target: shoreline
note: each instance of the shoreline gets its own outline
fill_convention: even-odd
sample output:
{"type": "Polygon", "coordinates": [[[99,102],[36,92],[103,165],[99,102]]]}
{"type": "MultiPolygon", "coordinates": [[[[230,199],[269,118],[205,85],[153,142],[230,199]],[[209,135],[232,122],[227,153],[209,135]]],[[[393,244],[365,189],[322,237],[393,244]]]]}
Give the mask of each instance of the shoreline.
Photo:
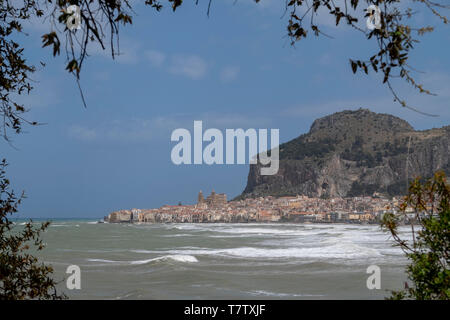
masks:
{"type": "MultiPolygon", "coordinates": [[[[225,194],[216,193],[212,191],[210,195],[205,198],[200,190],[197,203],[192,205],[164,205],[158,208],[146,209],[129,209],[115,211],[104,217],[104,221],[113,223],[122,222],[141,222],[164,223],[172,222],[183,223],[210,223],[221,222],[225,223],[272,222],[315,223],[376,224],[380,224],[385,214],[397,214],[401,200],[395,198],[391,199],[375,196],[325,199],[321,198],[312,198],[303,195],[280,197],[271,196],[228,201],[225,194]]],[[[406,223],[415,220],[415,215],[411,209],[404,217],[406,223]]]]}
{"type": "MultiPolygon", "coordinates": [[[[316,225],[314,224],[321,225],[376,225],[381,226],[381,223],[377,221],[371,222],[347,222],[343,221],[335,222],[328,221],[316,222],[307,222],[285,221],[277,221],[273,222],[269,221],[243,221],[237,222],[219,221],[197,222],[144,222],[122,221],[115,222],[103,221],[97,221],[98,224],[106,223],[107,224],[127,224],[146,225],[169,224],[250,224],[273,225],[316,225]]],[[[407,222],[401,222],[398,226],[403,226],[412,225],[411,223],[407,222]]],[[[419,224],[414,224],[415,225],[419,224]]]]}

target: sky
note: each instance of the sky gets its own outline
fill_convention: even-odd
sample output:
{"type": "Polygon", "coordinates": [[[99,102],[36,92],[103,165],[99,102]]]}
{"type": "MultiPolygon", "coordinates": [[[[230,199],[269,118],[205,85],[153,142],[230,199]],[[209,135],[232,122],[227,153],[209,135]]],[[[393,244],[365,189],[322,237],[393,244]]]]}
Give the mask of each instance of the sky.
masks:
{"type": "Polygon", "coordinates": [[[414,19],[415,23],[437,27],[437,31],[422,38],[410,56],[410,63],[418,70],[416,77],[438,96],[421,95],[402,81],[393,81],[397,91],[413,106],[440,117],[428,117],[398,106],[387,87],[381,85],[381,76],[373,73],[368,76],[351,73],[349,59],[367,59],[376,48],[363,34],[343,25],[337,28],[328,16],[317,17],[320,24],[331,38],[311,36],[292,47],[286,34],[288,16],[284,16],[284,1],[263,0],[258,5],[249,0],[226,0],[212,3],[210,17],[206,15],[207,3],[201,0],[198,6],[187,0],[174,13],[168,6],[158,13],[136,1],[133,25],[121,29],[120,43],[121,55],[113,61],[108,52],[94,47],[87,50],[90,54],[83,67],[81,83],[88,106],[84,109],[75,79],[65,71],[65,56],[53,58],[48,48],[41,48],[41,35],[51,29],[49,23],[36,21],[24,27],[29,36],[21,38],[28,61],[38,65],[40,60],[46,63],[34,74],[35,88],[30,95],[19,98],[30,110],[26,117],[44,124],[36,127],[27,127],[24,134],[11,136],[13,146],[1,141],[2,154],[10,163],[7,173],[16,192],[23,190],[27,196],[20,208],[19,217],[100,218],[115,210],[135,208],[152,208],[167,204],[194,204],[199,190],[208,195],[212,189],[232,199],[245,189],[249,165],[173,165],[170,156],[174,143],[170,139],[173,129],[184,128],[193,131],[193,120],[203,120],[203,128],[244,128],[277,128],[280,133],[280,144],[307,132],[315,119],[338,111],[368,108],[375,112],[392,114],[408,121],[415,129],[422,130],[450,124],[449,100],[450,96],[450,29],[426,13],[419,13],[414,19]]]}

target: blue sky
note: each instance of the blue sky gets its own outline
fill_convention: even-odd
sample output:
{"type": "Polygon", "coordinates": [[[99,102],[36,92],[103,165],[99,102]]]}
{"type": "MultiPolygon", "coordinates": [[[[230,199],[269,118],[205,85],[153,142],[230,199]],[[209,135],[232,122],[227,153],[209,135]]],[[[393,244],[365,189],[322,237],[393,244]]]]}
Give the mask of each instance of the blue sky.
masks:
{"type": "Polygon", "coordinates": [[[263,1],[259,4],[242,0],[235,2],[230,0],[213,3],[210,17],[206,17],[206,3],[195,6],[188,0],[174,13],[168,7],[159,13],[138,4],[132,27],[122,28],[121,41],[121,56],[115,60],[97,48],[90,48],[91,55],[85,63],[81,82],[88,105],[87,110],[83,107],[75,81],[65,70],[64,57],[52,58],[50,50],[41,48],[40,35],[49,30],[49,26],[38,22],[25,26],[30,35],[24,39],[28,59],[37,65],[40,60],[47,64],[34,75],[36,82],[34,92],[20,99],[31,109],[27,118],[46,124],[27,129],[25,134],[13,137],[14,149],[4,142],[1,150],[10,163],[8,174],[17,192],[24,189],[28,197],[21,207],[20,217],[101,217],[116,209],[159,207],[164,204],[193,203],[199,190],[225,192],[230,199],[241,193],[246,183],[249,165],[205,165],[175,166],[170,159],[171,148],[175,145],[170,140],[171,132],[178,127],[193,130],[193,120],[202,120],[205,128],[279,128],[282,143],[308,131],[313,119],[345,109],[369,108],[373,111],[393,114],[407,120],[418,130],[450,124],[449,98],[450,94],[450,29],[428,14],[420,14],[415,18],[417,22],[438,27],[437,31],[422,38],[411,56],[411,64],[423,72],[416,75],[429,89],[437,93],[436,97],[420,95],[402,82],[395,83],[399,93],[419,109],[441,115],[437,118],[426,117],[403,108],[393,102],[390,92],[381,84],[379,75],[352,75],[348,58],[368,58],[375,47],[362,34],[345,26],[334,28],[332,19],[320,18],[320,22],[332,39],[311,37],[292,47],[286,37],[287,16],[283,18],[283,1],[263,1]]]}

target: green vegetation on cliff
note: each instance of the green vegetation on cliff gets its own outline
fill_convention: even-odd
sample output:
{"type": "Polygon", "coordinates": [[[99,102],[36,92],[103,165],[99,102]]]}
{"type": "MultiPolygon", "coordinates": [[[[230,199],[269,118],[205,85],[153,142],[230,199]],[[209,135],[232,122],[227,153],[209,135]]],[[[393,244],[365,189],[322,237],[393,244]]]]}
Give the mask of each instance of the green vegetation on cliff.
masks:
{"type": "Polygon", "coordinates": [[[261,176],[259,165],[251,165],[246,188],[240,198],[271,195],[280,196],[301,194],[316,197],[338,197],[371,195],[375,192],[391,196],[406,194],[408,182],[418,176],[431,177],[438,169],[450,173],[450,126],[422,131],[416,131],[408,122],[392,115],[375,113],[365,108],[353,111],[343,111],[315,120],[312,125],[309,132],[280,145],[280,168],[278,174],[271,176],[261,176]]]}

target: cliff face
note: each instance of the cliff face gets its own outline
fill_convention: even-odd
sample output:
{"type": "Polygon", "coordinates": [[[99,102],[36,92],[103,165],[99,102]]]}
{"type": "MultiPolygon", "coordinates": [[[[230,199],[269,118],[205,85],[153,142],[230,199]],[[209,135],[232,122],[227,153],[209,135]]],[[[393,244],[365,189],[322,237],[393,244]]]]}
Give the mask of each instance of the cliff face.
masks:
{"type": "Polygon", "coordinates": [[[436,170],[444,170],[448,175],[450,171],[450,126],[423,131],[416,131],[405,121],[391,115],[374,113],[364,108],[354,111],[343,111],[315,120],[309,132],[280,146],[280,167],[278,173],[272,176],[261,176],[259,165],[251,165],[246,188],[240,198],[264,196],[268,195],[279,196],[300,194],[312,197],[337,197],[371,195],[376,192],[388,195],[400,195],[406,192],[407,181],[418,176],[430,178],[436,170]]]}

